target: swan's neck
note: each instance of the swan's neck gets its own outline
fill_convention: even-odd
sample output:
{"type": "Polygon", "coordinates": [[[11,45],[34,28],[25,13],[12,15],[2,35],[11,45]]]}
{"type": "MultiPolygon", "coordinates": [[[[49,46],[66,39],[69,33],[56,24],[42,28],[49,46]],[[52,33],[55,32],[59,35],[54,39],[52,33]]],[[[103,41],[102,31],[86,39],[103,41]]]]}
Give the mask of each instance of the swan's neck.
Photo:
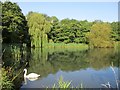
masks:
{"type": "Polygon", "coordinates": [[[27,70],[25,70],[24,77],[28,76],[25,74],[27,74],[27,70]]]}

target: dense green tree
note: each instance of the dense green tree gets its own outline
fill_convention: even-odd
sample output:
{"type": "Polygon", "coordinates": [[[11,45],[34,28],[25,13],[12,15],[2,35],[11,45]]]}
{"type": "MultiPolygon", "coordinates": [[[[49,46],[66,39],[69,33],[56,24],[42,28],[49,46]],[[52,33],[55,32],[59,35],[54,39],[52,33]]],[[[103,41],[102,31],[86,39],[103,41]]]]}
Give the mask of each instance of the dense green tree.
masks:
{"type": "MultiPolygon", "coordinates": [[[[69,35],[68,29],[69,27],[65,24],[69,23],[69,20],[65,19],[60,22],[57,21],[57,18],[56,20],[52,20],[53,22],[52,26],[53,24],[53,26],[50,33],[51,34],[51,38],[55,43],[62,42],[67,42],[65,43],[69,42],[70,38],[69,40],[68,34],[69,35]]],[[[55,19],[55,18],[54,17],[54,19],[55,19]]]]}
{"type": "Polygon", "coordinates": [[[88,43],[86,35],[86,33],[90,31],[90,25],[92,24],[88,24],[90,23],[86,20],[84,21],[80,21],[73,19],[69,20],[71,19],[64,19],[59,22],[56,18],[55,20],[55,16],[54,19],[53,26],[49,34],[49,37],[56,43],[61,43],[59,42],[68,43],[88,43]]]}
{"type": "Polygon", "coordinates": [[[38,47],[44,47],[47,42],[48,44],[48,39],[47,34],[50,30],[51,29],[51,25],[50,22],[47,21],[45,15],[35,12],[29,12],[27,16],[28,23],[29,29],[29,33],[31,36],[31,46],[38,47]]]}
{"type": "Polygon", "coordinates": [[[118,22],[113,22],[111,23],[112,31],[112,39],[115,41],[120,41],[120,31],[118,29],[118,22]]]}
{"type": "Polygon", "coordinates": [[[110,24],[106,23],[96,23],[92,25],[91,30],[89,34],[89,36],[90,46],[95,47],[113,47],[113,43],[110,37],[111,37],[112,28],[111,28],[110,24]]]}
{"type": "Polygon", "coordinates": [[[73,39],[69,39],[73,37],[74,39],[74,34],[73,33],[75,32],[71,32],[73,31],[69,28],[71,28],[71,25],[72,21],[71,23],[69,19],[65,19],[61,20],[61,22],[59,23],[59,27],[57,27],[57,28],[56,32],[57,30],[55,42],[61,42],[68,43],[72,42],[73,39]]]}
{"type": "Polygon", "coordinates": [[[14,3],[7,1],[3,3],[2,4],[2,30],[3,28],[2,33],[3,43],[30,43],[29,39],[28,30],[27,22],[25,17],[22,12],[22,11],[19,6],[15,3],[14,3]]]}
{"type": "Polygon", "coordinates": [[[91,25],[92,27],[92,22],[88,22],[87,20],[82,20],[84,21],[80,21],[81,28],[82,36],[81,34],[82,38],[81,39],[82,43],[84,43],[88,44],[89,42],[87,35],[90,31],[91,25]]]}
{"type": "Polygon", "coordinates": [[[53,43],[54,40],[55,42],[57,32],[56,32],[59,27],[60,27],[58,18],[54,16],[52,16],[51,18],[50,16],[51,27],[52,25],[50,32],[47,34],[49,39],[49,43],[53,43]]]}

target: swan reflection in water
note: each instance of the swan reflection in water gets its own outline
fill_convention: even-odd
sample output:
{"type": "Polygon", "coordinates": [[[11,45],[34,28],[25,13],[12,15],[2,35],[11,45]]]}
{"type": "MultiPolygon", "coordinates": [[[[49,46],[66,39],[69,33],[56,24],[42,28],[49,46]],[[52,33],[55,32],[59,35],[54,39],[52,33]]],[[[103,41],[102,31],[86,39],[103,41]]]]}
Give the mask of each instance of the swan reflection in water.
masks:
{"type": "Polygon", "coordinates": [[[24,78],[25,84],[27,84],[27,80],[25,79],[31,80],[29,81],[33,81],[37,80],[40,75],[39,75],[35,73],[31,73],[27,75],[27,69],[24,69],[24,78]]]}

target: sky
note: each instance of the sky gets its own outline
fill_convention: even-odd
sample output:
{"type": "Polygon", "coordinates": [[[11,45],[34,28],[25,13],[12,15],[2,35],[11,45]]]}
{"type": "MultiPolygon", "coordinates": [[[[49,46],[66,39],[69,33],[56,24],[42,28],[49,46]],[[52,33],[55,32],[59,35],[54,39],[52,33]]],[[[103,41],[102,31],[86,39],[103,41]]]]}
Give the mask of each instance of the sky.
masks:
{"type": "Polygon", "coordinates": [[[27,15],[28,12],[31,11],[47,14],[49,16],[55,16],[59,19],[61,20],[67,18],[71,19],[84,20],[92,21],[97,20],[101,20],[107,22],[105,21],[109,22],[118,21],[118,3],[116,2],[17,2],[17,3],[20,7],[21,8],[24,15],[27,15]]]}

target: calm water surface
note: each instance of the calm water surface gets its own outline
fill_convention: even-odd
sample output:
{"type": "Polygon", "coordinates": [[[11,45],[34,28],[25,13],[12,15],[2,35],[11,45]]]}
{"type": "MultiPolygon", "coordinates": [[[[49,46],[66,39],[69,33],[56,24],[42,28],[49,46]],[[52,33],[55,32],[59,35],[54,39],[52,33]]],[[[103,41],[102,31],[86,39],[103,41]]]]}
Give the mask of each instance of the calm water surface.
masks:
{"type": "MultiPolygon", "coordinates": [[[[47,87],[52,88],[55,83],[57,88],[58,86],[58,82],[60,77],[62,76],[64,81],[69,82],[71,81],[71,87],[81,87],[81,83],[84,89],[85,88],[102,88],[104,87],[100,84],[104,84],[109,82],[113,88],[116,88],[115,74],[114,73],[110,66],[111,66],[113,62],[113,67],[116,73],[116,78],[119,79],[119,66],[119,58],[118,51],[114,49],[100,49],[86,50],[82,50],[82,51],[77,49],[77,50],[72,49],[68,50],[60,49],[56,50],[58,49],[51,50],[53,49],[45,49],[35,48],[22,53],[19,58],[21,63],[25,63],[24,62],[25,59],[28,63],[27,67],[26,67],[28,71],[28,74],[32,72],[36,73],[41,75],[37,80],[33,81],[26,79],[26,84],[24,79],[18,79],[18,82],[21,82],[21,90],[25,88],[45,88],[47,87]]],[[[23,73],[24,74],[23,72],[20,77],[23,77],[23,73]]]]}
{"type": "Polygon", "coordinates": [[[81,83],[84,88],[102,88],[102,84],[108,83],[109,82],[115,89],[116,85],[114,73],[110,67],[112,62],[114,63],[114,69],[116,73],[116,74],[118,78],[118,63],[115,51],[112,49],[98,49],[81,51],[77,50],[78,51],[68,51],[70,50],[64,51],[65,50],[61,51],[47,52],[46,51],[42,53],[38,52],[41,51],[37,49],[32,51],[32,55],[33,59],[29,62],[28,73],[34,72],[40,74],[41,76],[38,80],[34,81],[27,80],[27,84],[22,83],[24,84],[21,86],[21,90],[23,88],[40,88],[53,87],[54,84],[56,84],[57,86],[60,76],[62,76],[64,81],[68,81],[69,83],[71,80],[71,87],[80,87],[81,83]]]}

